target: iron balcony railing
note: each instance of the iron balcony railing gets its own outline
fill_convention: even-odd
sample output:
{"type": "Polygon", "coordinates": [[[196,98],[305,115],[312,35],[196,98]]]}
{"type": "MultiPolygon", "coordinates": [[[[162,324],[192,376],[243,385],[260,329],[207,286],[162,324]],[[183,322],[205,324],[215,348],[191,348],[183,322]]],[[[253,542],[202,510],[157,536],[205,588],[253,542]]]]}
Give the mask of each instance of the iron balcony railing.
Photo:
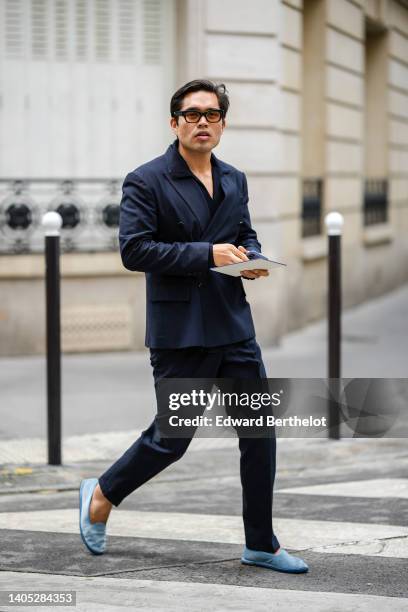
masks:
{"type": "Polygon", "coordinates": [[[65,252],[76,251],[91,252],[117,250],[118,244],[119,209],[122,181],[118,179],[78,179],[54,178],[0,179],[0,253],[30,253],[41,252],[44,248],[44,235],[41,226],[41,220],[44,213],[52,210],[60,213],[63,221],[61,233],[61,250],[65,252]]]}

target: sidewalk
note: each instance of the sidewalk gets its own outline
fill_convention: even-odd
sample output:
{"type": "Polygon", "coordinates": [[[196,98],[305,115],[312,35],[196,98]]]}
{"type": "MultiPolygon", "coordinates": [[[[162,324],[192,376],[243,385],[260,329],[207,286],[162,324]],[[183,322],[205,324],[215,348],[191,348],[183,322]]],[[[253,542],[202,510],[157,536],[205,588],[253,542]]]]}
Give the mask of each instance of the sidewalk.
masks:
{"type": "MultiPolygon", "coordinates": [[[[194,439],[185,457],[123,501],[112,513],[108,528],[109,544],[107,554],[95,558],[84,549],[77,532],[78,488],[81,478],[100,475],[150,421],[155,408],[148,354],[123,354],[75,355],[64,356],[64,422],[63,467],[47,466],[45,441],[44,358],[0,359],[0,387],[3,391],[0,409],[0,553],[0,590],[76,590],[78,612],[126,610],[264,610],[273,606],[288,610],[408,610],[408,452],[406,439],[280,439],[274,499],[274,527],[282,546],[304,558],[311,568],[306,575],[292,576],[239,564],[243,542],[239,456],[234,439],[194,439]]],[[[394,293],[344,314],[343,375],[347,377],[407,377],[408,286],[394,293]]],[[[262,351],[269,375],[276,377],[325,377],[325,323],[319,323],[286,337],[280,347],[262,351]]],[[[24,607],[8,607],[0,602],[0,611],[29,609],[24,607]]]]}
{"type": "MultiPolygon", "coordinates": [[[[60,468],[33,467],[33,473],[18,476],[11,487],[2,486],[0,501],[0,590],[74,590],[77,595],[77,610],[105,612],[125,609],[146,610],[266,610],[272,605],[288,610],[367,611],[382,609],[393,611],[408,610],[407,570],[408,566],[408,454],[405,440],[278,440],[278,467],[274,498],[274,527],[283,546],[305,559],[311,570],[305,575],[293,576],[240,565],[243,542],[238,450],[226,444],[192,449],[178,462],[130,496],[111,515],[108,528],[108,551],[101,557],[94,557],[83,547],[78,532],[78,485],[82,476],[99,476],[109,463],[104,461],[71,464],[60,468]]],[[[28,609],[1,606],[0,610],[28,609]]]]}

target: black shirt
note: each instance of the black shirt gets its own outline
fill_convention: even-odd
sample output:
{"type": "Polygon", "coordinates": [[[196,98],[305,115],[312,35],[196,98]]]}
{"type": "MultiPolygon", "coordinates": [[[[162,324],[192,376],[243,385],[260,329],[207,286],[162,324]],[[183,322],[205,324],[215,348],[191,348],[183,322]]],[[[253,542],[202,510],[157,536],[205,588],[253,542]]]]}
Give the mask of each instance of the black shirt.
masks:
{"type": "Polygon", "coordinates": [[[210,213],[211,218],[215,212],[222,201],[224,197],[220,180],[219,172],[218,168],[216,164],[212,163],[213,196],[211,197],[207,189],[200,179],[190,172],[192,178],[199,186],[208,206],[210,213]]]}

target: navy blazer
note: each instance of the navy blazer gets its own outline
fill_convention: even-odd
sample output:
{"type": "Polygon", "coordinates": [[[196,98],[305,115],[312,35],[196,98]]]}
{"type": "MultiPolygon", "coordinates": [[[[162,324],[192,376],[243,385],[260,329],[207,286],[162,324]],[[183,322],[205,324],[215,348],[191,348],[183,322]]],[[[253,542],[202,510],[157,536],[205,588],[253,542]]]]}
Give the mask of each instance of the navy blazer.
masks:
{"type": "Polygon", "coordinates": [[[251,225],[248,207],[247,181],[243,173],[212,156],[212,164],[217,164],[224,198],[212,217],[203,198],[196,197],[199,187],[189,173],[185,162],[180,155],[175,141],[163,155],[139,167],[127,175],[123,184],[123,194],[120,210],[120,249],[123,264],[128,270],[146,272],[146,346],[153,348],[212,347],[241,341],[255,336],[250,307],[246,299],[241,277],[232,277],[210,270],[210,248],[217,243],[229,243],[261,252],[261,246],[251,225]]]}

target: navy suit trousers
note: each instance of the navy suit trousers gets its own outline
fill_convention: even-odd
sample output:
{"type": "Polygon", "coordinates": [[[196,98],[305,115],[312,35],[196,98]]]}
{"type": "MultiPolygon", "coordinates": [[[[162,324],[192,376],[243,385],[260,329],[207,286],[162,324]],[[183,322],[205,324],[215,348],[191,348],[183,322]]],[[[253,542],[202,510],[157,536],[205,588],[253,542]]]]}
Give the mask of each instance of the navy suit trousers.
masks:
{"type": "MultiPolygon", "coordinates": [[[[275,552],[279,547],[279,543],[273,531],[272,520],[272,507],[276,460],[276,437],[262,438],[247,438],[239,437],[240,459],[240,470],[243,498],[243,517],[246,545],[249,549],[275,552]]],[[[237,343],[211,348],[192,347],[175,349],[150,349],[151,361],[155,383],[162,378],[267,378],[259,346],[254,337],[237,343]]],[[[182,457],[191,442],[191,438],[161,438],[155,418],[149,427],[119,459],[99,478],[99,484],[104,495],[113,505],[118,506],[125,497],[169,465],[182,457]]]]}

